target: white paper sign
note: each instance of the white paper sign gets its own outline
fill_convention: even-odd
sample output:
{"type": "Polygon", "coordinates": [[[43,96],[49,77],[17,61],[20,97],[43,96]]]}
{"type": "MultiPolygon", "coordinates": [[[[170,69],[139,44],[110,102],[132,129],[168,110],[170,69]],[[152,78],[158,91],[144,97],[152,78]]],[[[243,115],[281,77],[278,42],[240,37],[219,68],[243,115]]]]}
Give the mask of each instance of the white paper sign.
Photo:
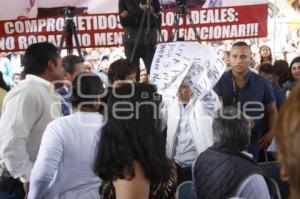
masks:
{"type": "Polygon", "coordinates": [[[166,98],[173,98],[176,94],[178,88],[185,77],[191,66],[193,62],[193,59],[185,54],[184,50],[188,47],[186,42],[173,42],[171,43],[167,43],[159,44],[157,47],[152,63],[150,75],[150,81],[157,86],[158,92],[166,98]],[[174,94],[175,91],[175,95],[174,94]]]}
{"type": "Polygon", "coordinates": [[[180,85],[183,80],[187,82],[197,96],[201,98],[211,91],[226,69],[226,65],[217,55],[212,49],[194,42],[174,42],[170,43],[166,43],[158,45],[151,67],[150,82],[156,85],[160,94],[162,94],[165,99],[171,99],[175,97],[180,85]]]}

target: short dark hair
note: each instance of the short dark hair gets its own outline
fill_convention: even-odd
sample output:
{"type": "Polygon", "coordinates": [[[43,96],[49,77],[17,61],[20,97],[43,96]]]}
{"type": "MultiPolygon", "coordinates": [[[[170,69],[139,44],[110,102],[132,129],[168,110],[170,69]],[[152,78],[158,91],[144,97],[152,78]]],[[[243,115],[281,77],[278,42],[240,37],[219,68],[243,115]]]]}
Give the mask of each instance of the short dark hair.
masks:
{"type": "Polygon", "coordinates": [[[237,41],[239,42],[235,42],[232,46],[233,47],[238,47],[245,46],[250,48],[250,47],[246,42],[242,41],[237,41]]]}
{"type": "Polygon", "coordinates": [[[259,73],[262,72],[268,74],[274,74],[275,73],[274,70],[275,72],[274,67],[272,64],[268,63],[265,63],[261,65],[259,69],[259,73]]]}
{"type": "Polygon", "coordinates": [[[72,55],[68,55],[63,58],[63,64],[65,69],[67,73],[72,74],[74,74],[75,69],[75,65],[79,63],[83,63],[84,61],[80,56],[72,55]]]}
{"type": "Polygon", "coordinates": [[[36,43],[31,45],[26,49],[24,59],[24,75],[31,74],[39,76],[45,73],[46,70],[48,66],[48,62],[51,60],[55,63],[56,63],[56,59],[60,56],[58,53],[58,48],[54,45],[48,42],[39,42],[41,43],[36,43]]]}
{"type": "Polygon", "coordinates": [[[249,123],[242,113],[235,107],[231,107],[227,106],[219,110],[218,115],[213,121],[213,133],[214,145],[220,148],[223,148],[227,150],[237,152],[241,151],[246,150],[250,142],[250,128],[249,123]]]}
{"type": "Polygon", "coordinates": [[[132,63],[125,59],[121,59],[114,61],[110,66],[108,72],[108,78],[110,83],[112,84],[117,80],[125,80],[126,77],[131,74],[136,72],[137,68],[137,66],[133,63],[132,63]]]}
{"type": "Polygon", "coordinates": [[[101,60],[101,61],[108,60],[109,60],[109,57],[106,55],[104,55],[101,60]]]}
{"type": "Polygon", "coordinates": [[[295,81],[295,80],[292,74],[292,66],[295,62],[296,63],[300,62],[300,56],[298,56],[294,58],[291,62],[289,68],[289,80],[294,81],[295,81]]]}
{"type": "MultiPolygon", "coordinates": [[[[99,76],[93,73],[85,72],[83,72],[78,75],[75,78],[72,83],[72,91],[71,102],[72,106],[76,108],[82,103],[90,102],[92,103],[100,99],[100,95],[104,92],[103,84],[99,76]],[[99,98],[93,97],[86,97],[82,95],[99,95],[99,98]]],[[[94,105],[92,104],[85,104],[81,106],[84,107],[91,107],[94,105]]]]}
{"type": "Polygon", "coordinates": [[[142,83],[138,83],[136,84],[126,84],[115,90],[120,95],[127,95],[131,93],[134,88],[133,96],[126,98],[118,97],[114,95],[111,95],[108,103],[108,108],[107,123],[103,126],[95,163],[95,172],[103,181],[111,181],[117,178],[124,179],[124,171],[128,171],[129,177],[133,178],[135,176],[134,167],[134,160],[140,163],[147,178],[152,183],[157,183],[168,179],[170,175],[171,162],[169,160],[166,156],[164,139],[160,129],[159,120],[153,116],[154,112],[159,110],[159,105],[162,99],[154,97],[156,93],[156,89],[153,85],[142,83]],[[118,107],[123,107],[129,111],[122,111],[119,116],[133,116],[125,119],[118,118],[112,113],[116,103],[121,103],[118,107]],[[126,105],[125,103],[133,104],[134,108],[133,112],[128,110],[128,104],[126,105]],[[137,118],[135,113],[137,108],[140,110],[137,118]],[[143,105],[142,106],[136,107],[137,102],[143,105]],[[155,107],[151,105],[155,103],[155,107]]]}

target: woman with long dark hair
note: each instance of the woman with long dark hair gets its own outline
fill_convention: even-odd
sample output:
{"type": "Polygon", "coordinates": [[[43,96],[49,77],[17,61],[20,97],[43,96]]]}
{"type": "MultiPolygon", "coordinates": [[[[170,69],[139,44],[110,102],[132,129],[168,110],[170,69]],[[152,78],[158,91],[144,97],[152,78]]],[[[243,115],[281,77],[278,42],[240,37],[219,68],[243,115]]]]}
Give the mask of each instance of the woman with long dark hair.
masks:
{"type": "Polygon", "coordinates": [[[156,88],[152,85],[142,83],[140,84],[126,84],[116,89],[110,97],[108,104],[108,108],[107,123],[103,126],[95,164],[95,172],[103,181],[100,191],[101,198],[110,199],[142,199],[155,198],[160,199],[169,198],[173,198],[176,186],[176,171],[170,160],[166,157],[165,150],[165,145],[159,119],[160,97],[156,92],[156,88]]]}

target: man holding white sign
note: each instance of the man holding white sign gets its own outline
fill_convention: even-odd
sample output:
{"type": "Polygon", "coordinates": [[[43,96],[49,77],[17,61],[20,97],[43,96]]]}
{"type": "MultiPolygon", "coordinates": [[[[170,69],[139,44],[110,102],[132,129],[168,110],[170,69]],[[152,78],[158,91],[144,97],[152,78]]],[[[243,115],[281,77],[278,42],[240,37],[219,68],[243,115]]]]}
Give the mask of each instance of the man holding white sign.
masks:
{"type": "Polygon", "coordinates": [[[178,186],[182,181],[192,180],[192,174],[191,170],[193,162],[197,159],[198,155],[213,144],[212,131],[212,120],[214,115],[221,106],[217,95],[213,91],[202,98],[198,97],[191,89],[188,84],[183,81],[178,90],[178,97],[172,101],[170,101],[164,105],[163,112],[164,119],[167,123],[167,128],[166,151],[168,157],[174,160],[177,168],[178,178],[177,182],[178,186]]]}
{"type": "Polygon", "coordinates": [[[225,70],[225,65],[222,61],[218,60],[217,55],[211,50],[204,46],[191,42],[174,42],[172,43],[162,44],[158,45],[152,64],[150,78],[151,83],[156,84],[160,93],[163,97],[164,102],[163,113],[164,119],[167,124],[167,132],[166,151],[168,156],[175,161],[177,167],[178,177],[178,184],[184,181],[192,179],[191,167],[197,156],[207,148],[212,145],[212,120],[214,115],[221,105],[217,96],[212,89],[225,70]]]}

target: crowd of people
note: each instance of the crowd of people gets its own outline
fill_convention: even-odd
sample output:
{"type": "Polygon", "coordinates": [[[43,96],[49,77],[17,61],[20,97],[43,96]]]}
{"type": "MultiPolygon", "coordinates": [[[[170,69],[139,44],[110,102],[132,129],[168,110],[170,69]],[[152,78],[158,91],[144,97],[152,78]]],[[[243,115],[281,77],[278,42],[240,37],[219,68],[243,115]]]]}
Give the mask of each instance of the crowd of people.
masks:
{"type": "MultiPolygon", "coordinates": [[[[195,94],[186,76],[181,82],[172,99],[167,101],[151,83],[149,76],[156,43],[153,39],[157,37],[156,24],[149,24],[151,29],[147,38],[136,34],[144,11],[152,7],[154,12],[159,12],[158,0],[153,1],[151,6],[142,4],[133,6],[134,2],[120,0],[120,19],[125,30],[124,47],[92,49],[83,49],[83,56],[59,54],[58,48],[51,43],[43,42],[32,44],[24,52],[0,53],[0,198],[28,198],[97,199],[171,199],[176,198],[176,189],[186,182],[191,182],[191,193],[194,198],[213,198],[220,199],[234,197],[252,199],[267,199],[275,198],[273,178],[257,163],[270,160],[280,161],[281,178],[289,183],[290,188],[289,197],[295,199],[300,197],[300,154],[297,148],[300,142],[300,109],[299,105],[300,93],[300,56],[294,56],[290,61],[284,53],[281,59],[273,55],[270,47],[264,43],[255,50],[249,41],[235,41],[220,48],[214,44],[209,44],[223,60],[227,67],[220,79],[208,93],[201,97],[195,94]]],[[[143,33],[146,27],[140,26],[143,33]]]]}
{"type": "Polygon", "coordinates": [[[256,163],[261,160],[261,152],[270,151],[271,157],[282,162],[282,175],[291,183],[291,197],[297,198],[299,194],[298,154],[297,149],[299,129],[298,105],[299,93],[298,79],[300,61],[299,57],[294,58],[290,65],[284,60],[271,61],[268,47],[263,46],[261,62],[251,69],[251,47],[246,43],[241,41],[233,44],[230,51],[228,68],[211,92],[202,98],[196,96],[184,79],[174,100],[165,102],[154,86],[147,80],[147,73],[141,74],[140,83],[136,79],[137,65],[123,58],[114,61],[106,69],[97,72],[86,70],[84,58],[74,55],[68,55],[62,58],[54,45],[46,42],[31,45],[24,54],[24,66],[22,74],[26,77],[10,89],[1,77],[2,90],[6,93],[3,104],[0,121],[0,147],[1,171],[0,197],[60,198],[174,198],[177,187],[183,182],[193,181],[193,192],[197,198],[224,198],[228,197],[255,198],[272,198],[270,178],[256,163]]]}

